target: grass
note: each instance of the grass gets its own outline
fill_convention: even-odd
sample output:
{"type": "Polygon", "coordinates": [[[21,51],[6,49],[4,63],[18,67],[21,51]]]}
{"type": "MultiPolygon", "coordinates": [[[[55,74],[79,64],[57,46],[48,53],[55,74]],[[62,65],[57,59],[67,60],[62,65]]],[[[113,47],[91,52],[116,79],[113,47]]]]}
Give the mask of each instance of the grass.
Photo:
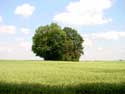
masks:
{"type": "Polygon", "coordinates": [[[125,61],[97,61],[75,62],[71,62],[51,61],[13,61],[1,60],[0,63],[0,94],[125,94],[125,61]]]}

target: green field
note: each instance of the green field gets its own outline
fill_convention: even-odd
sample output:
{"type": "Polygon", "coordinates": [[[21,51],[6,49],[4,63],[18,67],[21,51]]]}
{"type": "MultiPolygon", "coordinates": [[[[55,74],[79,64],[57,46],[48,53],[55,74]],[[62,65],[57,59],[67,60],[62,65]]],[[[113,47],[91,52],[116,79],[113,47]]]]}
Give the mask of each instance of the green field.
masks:
{"type": "Polygon", "coordinates": [[[0,63],[0,94],[125,94],[125,61],[96,61],[76,62],[71,62],[51,61],[7,61],[1,60],[0,63]]]}

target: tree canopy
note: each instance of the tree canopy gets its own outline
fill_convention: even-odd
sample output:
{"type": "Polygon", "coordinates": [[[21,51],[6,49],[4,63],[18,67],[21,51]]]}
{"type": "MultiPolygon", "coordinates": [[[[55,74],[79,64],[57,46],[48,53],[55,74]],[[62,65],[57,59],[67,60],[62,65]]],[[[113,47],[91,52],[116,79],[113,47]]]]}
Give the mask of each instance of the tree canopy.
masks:
{"type": "Polygon", "coordinates": [[[78,61],[81,55],[82,53],[83,55],[83,49],[82,44],[84,40],[83,39],[80,35],[76,30],[69,27],[65,27],[62,29],[59,25],[55,23],[51,23],[50,25],[41,26],[36,29],[35,34],[33,37],[33,41],[32,50],[36,55],[37,56],[39,56],[45,59],[46,60],[55,60],[72,61],[78,61]]]}

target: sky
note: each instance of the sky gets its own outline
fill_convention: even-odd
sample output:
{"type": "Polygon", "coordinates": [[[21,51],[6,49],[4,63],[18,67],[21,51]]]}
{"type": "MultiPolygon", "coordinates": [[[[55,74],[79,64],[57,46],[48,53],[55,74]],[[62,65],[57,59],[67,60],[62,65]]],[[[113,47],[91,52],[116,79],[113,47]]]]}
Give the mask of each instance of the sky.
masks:
{"type": "Polygon", "coordinates": [[[34,34],[36,29],[40,26],[46,25],[52,23],[50,22],[55,22],[59,24],[59,25],[63,27],[65,26],[69,26],[75,29],[80,33],[84,40],[85,40],[83,44],[84,48],[84,55],[80,56],[80,60],[125,60],[125,0],[0,0],[0,59],[13,59],[36,60],[42,59],[40,58],[35,56],[31,49],[32,43],[32,38],[34,34]]]}

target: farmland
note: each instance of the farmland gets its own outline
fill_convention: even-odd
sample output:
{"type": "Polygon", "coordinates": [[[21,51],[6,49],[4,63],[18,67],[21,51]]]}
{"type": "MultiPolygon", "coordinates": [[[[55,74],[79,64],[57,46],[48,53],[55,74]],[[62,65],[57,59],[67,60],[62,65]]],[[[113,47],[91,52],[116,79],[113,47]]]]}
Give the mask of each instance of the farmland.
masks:
{"type": "Polygon", "coordinates": [[[125,61],[94,61],[74,62],[54,61],[27,61],[5,60],[1,60],[0,63],[0,94],[125,94],[125,61]]]}

